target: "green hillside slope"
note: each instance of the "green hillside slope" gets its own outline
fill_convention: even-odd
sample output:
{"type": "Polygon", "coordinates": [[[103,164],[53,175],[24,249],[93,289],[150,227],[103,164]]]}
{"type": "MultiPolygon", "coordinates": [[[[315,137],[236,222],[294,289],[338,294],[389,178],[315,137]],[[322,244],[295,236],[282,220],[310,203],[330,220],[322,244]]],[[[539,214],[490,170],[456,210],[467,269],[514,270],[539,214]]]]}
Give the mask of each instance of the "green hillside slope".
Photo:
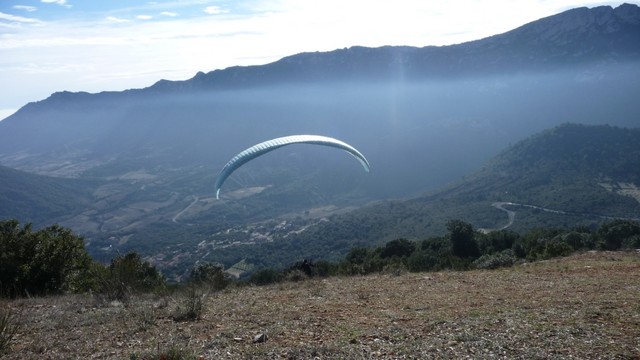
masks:
{"type": "MultiPolygon", "coordinates": [[[[157,228],[135,235],[128,243],[129,248],[137,248],[149,253],[162,253],[157,259],[160,265],[180,271],[197,259],[222,262],[228,266],[242,260],[260,266],[281,266],[306,258],[335,258],[344,255],[351,247],[378,245],[401,237],[418,240],[445,234],[447,220],[460,219],[486,231],[503,228],[523,232],[539,227],[594,227],[613,218],[640,219],[640,199],[637,187],[640,176],[640,130],[603,126],[566,124],[538,134],[507,148],[479,171],[444,189],[409,200],[381,201],[347,213],[314,216],[313,212],[261,222],[245,226],[239,225],[220,228],[214,226],[182,227],[177,231],[167,227],[157,228]],[[167,236],[179,245],[163,244],[161,249],[151,247],[167,236]],[[495,203],[507,203],[500,209],[495,203]]],[[[246,198],[245,205],[250,208],[251,201],[246,198]]]]}
{"type": "Polygon", "coordinates": [[[365,236],[369,241],[375,238],[387,239],[394,236],[420,237],[442,232],[446,219],[454,218],[463,219],[472,223],[479,228],[496,228],[508,221],[505,213],[490,206],[496,202],[515,202],[513,210],[519,212],[511,228],[515,230],[522,231],[541,226],[554,226],[567,227],[596,224],[609,218],[640,218],[640,155],[640,130],[619,128],[608,126],[590,126],[565,124],[533,136],[506,149],[480,171],[445,189],[425,196],[407,201],[386,202],[340,217],[336,217],[336,221],[360,224],[359,229],[381,229],[371,231],[365,236]]]}
{"type": "Polygon", "coordinates": [[[24,223],[30,222],[37,226],[42,225],[48,225],[57,218],[67,216],[83,208],[87,207],[91,199],[91,183],[87,181],[81,181],[73,179],[65,179],[36,175],[2,166],[0,166],[0,211],[0,219],[17,219],[24,223]]]}

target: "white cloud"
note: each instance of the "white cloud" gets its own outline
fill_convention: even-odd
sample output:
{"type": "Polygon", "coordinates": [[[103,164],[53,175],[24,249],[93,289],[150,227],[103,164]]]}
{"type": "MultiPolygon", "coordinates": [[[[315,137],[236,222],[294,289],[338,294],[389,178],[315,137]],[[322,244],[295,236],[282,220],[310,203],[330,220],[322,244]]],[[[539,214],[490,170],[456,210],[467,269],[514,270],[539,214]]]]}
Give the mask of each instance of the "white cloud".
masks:
{"type": "Polygon", "coordinates": [[[109,16],[105,18],[108,22],[117,23],[124,23],[129,22],[129,20],[121,18],[120,18],[113,16],[109,16]]]}
{"type": "Polygon", "coordinates": [[[140,15],[136,16],[137,19],[142,20],[148,20],[152,19],[152,16],[148,15],[140,15]]]}
{"type": "Polygon", "coordinates": [[[56,4],[62,6],[66,8],[72,8],[72,5],[68,4],[66,0],[41,0],[42,3],[52,4],[56,4]]]}
{"type": "Polygon", "coordinates": [[[27,11],[28,12],[32,12],[37,10],[38,9],[34,6],[20,5],[14,5],[13,8],[19,10],[27,11]]]}
{"type": "Polygon", "coordinates": [[[39,20],[32,18],[23,17],[4,13],[0,12],[0,20],[3,20],[16,23],[41,23],[39,20]]]}
{"type": "Polygon", "coordinates": [[[49,3],[56,4],[64,6],[71,6],[69,5],[68,5],[66,0],[41,0],[42,3],[49,3]]]}
{"type": "Polygon", "coordinates": [[[164,11],[160,13],[161,15],[171,17],[175,17],[179,15],[178,13],[168,11],[164,11]]]}
{"type": "Polygon", "coordinates": [[[207,6],[203,11],[208,14],[213,15],[228,13],[228,11],[223,9],[218,6],[207,6]]]}

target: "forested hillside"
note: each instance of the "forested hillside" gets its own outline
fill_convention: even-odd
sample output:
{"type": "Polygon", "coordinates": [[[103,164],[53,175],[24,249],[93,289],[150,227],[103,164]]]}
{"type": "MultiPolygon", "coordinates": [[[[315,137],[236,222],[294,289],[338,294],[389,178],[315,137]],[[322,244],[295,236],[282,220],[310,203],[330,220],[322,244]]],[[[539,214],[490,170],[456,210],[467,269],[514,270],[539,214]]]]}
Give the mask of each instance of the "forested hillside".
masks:
{"type": "Polygon", "coordinates": [[[62,179],[31,174],[26,172],[16,170],[0,165],[0,219],[18,219],[24,222],[30,222],[37,226],[48,225],[63,216],[79,211],[91,205],[92,192],[98,183],[98,181],[62,179]]]}
{"type": "MultiPolygon", "coordinates": [[[[221,262],[228,267],[242,260],[245,264],[264,266],[280,264],[280,266],[305,258],[320,259],[334,259],[343,255],[353,247],[378,245],[400,238],[418,241],[445,233],[447,222],[454,219],[465,221],[478,230],[506,229],[522,233],[541,227],[567,229],[577,228],[594,229],[606,222],[616,219],[637,220],[640,216],[640,199],[636,181],[639,175],[640,161],[638,150],[640,131],[609,126],[592,126],[567,124],[542,132],[509,147],[478,171],[449,186],[412,199],[380,201],[345,213],[326,214],[322,212],[303,214],[258,222],[248,226],[230,224],[221,228],[211,225],[211,232],[197,232],[185,227],[178,234],[165,227],[145,232],[148,242],[161,241],[161,237],[168,236],[181,244],[180,248],[164,243],[161,257],[157,257],[159,263],[174,269],[182,268],[180,257],[221,262]],[[492,205],[505,202],[504,210],[492,205]],[[506,209],[513,212],[512,224],[506,209]]],[[[121,249],[135,249],[128,245],[121,249]]]]}

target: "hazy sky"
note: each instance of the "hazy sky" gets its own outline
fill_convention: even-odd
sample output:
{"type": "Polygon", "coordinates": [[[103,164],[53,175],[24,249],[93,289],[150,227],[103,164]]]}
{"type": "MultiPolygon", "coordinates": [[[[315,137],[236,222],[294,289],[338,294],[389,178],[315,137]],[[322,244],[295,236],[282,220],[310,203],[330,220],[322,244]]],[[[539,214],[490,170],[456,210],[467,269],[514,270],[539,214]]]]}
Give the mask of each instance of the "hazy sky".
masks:
{"type": "Polygon", "coordinates": [[[575,7],[605,5],[619,6],[623,1],[609,2],[585,0],[392,0],[387,1],[311,0],[179,0],[135,1],[113,0],[0,0],[0,120],[28,102],[42,100],[54,92],[63,90],[95,92],[147,87],[161,79],[182,80],[190,78],[198,71],[206,72],[236,65],[256,65],[271,62],[286,56],[307,51],[327,51],[357,45],[374,47],[386,45],[447,45],[478,39],[507,31],[529,22],[575,7]]]}

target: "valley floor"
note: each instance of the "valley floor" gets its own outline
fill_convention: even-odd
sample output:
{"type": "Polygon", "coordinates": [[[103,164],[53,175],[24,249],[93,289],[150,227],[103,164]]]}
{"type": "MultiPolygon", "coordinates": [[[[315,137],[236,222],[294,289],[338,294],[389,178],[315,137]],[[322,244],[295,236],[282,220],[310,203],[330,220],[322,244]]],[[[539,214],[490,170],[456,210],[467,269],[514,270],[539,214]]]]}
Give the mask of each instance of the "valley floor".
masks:
{"type": "Polygon", "coordinates": [[[291,282],[261,287],[234,287],[204,297],[201,319],[194,321],[177,322],[170,317],[189,295],[177,294],[153,297],[134,297],[125,304],[101,302],[90,296],[68,296],[16,300],[7,304],[17,313],[20,326],[6,359],[46,358],[51,359],[88,358],[105,359],[159,358],[162,353],[173,353],[196,359],[278,359],[371,359],[477,358],[534,359],[640,359],[640,251],[626,252],[587,252],[560,259],[519,265],[512,268],[487,271],[389,274],[359,277],[341,277],[291,282]],[[256,343],[254,337],[265,333],[267,341],[256,343]]]}

